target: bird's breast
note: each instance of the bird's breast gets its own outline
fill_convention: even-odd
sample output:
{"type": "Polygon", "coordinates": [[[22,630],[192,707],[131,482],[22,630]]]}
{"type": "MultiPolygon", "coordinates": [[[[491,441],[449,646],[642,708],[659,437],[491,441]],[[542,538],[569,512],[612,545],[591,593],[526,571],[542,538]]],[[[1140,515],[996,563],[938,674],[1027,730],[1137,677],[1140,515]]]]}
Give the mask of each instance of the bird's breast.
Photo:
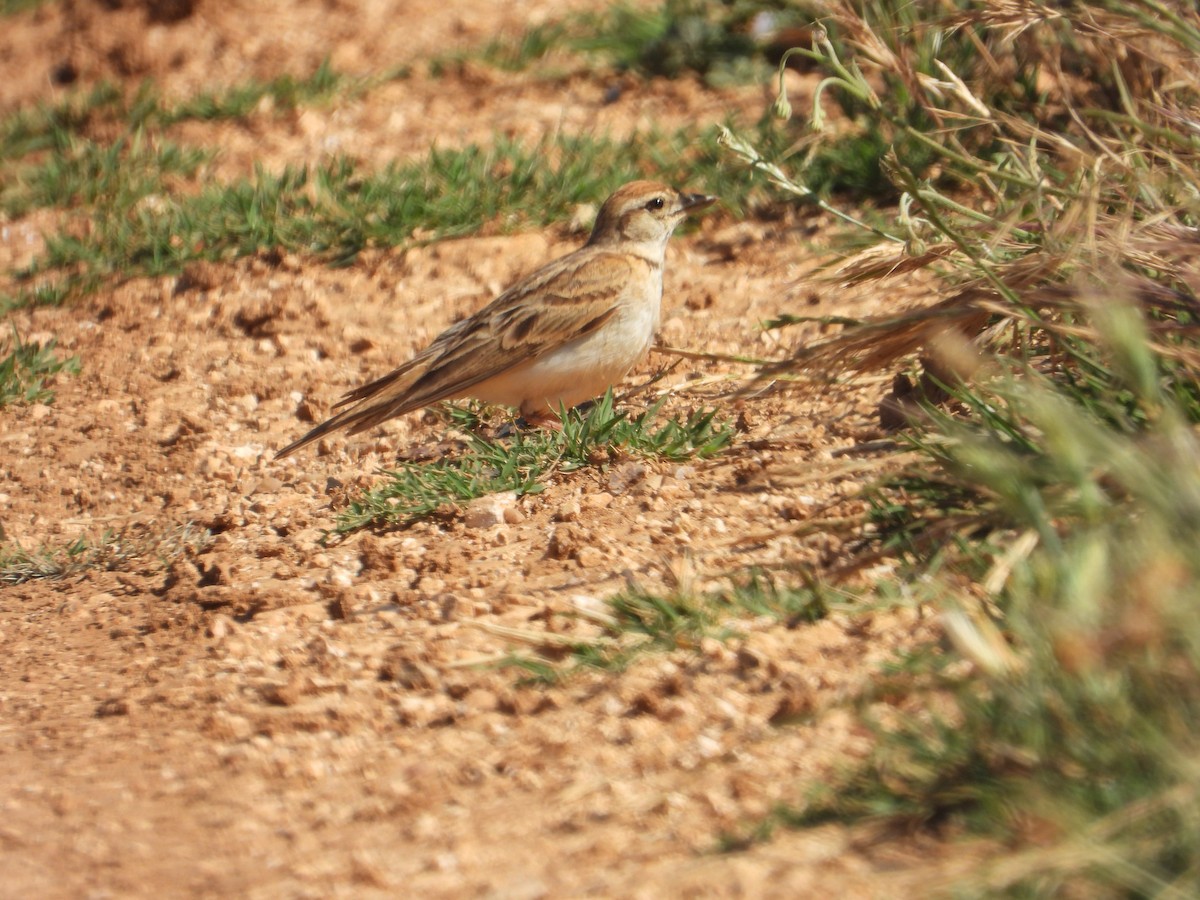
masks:
{"type": "Polygon", "coordinates": [[[645,291],[628,293],[618,301],[613,314],[595,330],[549,351],[526,363],[502,373],[475,387],[470,394],[483,400],[521,407],[527,413],[535,409],[557,411],[560,406],[571,407],[600,395],[609,387],[617,382],[646,355],[659,324],[661,303],[661,273],[658,278],[647,283],[645,291]]]}

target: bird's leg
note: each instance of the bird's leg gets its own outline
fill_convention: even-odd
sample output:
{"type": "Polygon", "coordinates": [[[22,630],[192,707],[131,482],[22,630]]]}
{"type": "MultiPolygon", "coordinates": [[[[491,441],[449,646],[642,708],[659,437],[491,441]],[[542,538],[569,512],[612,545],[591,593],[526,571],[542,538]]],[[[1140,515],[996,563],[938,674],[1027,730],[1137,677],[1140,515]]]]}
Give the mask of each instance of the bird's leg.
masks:
{"type": "Polygon", "coordinates": [[[548,409],[528,409],[522,406],[520,422],[526,427],[533,428],[548,428],[561,431],[562,424],[558,416],[548,409]]]}

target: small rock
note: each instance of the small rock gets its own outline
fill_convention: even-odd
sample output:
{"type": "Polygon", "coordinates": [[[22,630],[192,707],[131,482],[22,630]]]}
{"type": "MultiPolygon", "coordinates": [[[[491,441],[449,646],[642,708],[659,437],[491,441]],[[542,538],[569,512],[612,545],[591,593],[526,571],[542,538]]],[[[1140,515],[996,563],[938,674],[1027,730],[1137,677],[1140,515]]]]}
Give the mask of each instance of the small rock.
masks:
{"type": "Polygon", "coordinates": [[[582,616],[607,623],[615,623],[610,604],[592,595],[582,594],[575,594],[570,597],[568,601],[572,609],[582,616]]]}
{"type": "Polygon", "coordinates": [[[694,746],[697,753],[702,759],[712,759],[718,757],[723,751],[721,743],[717,738],[707,734],[701,734],[695,739],[694,746]]]}
{"type": "Polygon", "coordinates": [[[106,592],[98,592],[82,599],[77,597],[66,601],[58,608],[59,614],[81,618],[88,618],[94,615],[96,610],[114,604],[116,600],[115,596],[106,592]]]}
{"type": "Polygon", "coordinates": [[[170,447],[176,444],[185,432],[183,426],[176,424],[157,432],[155,439],[160,445],[170,447]]]}
{"type": "Polygon", "coordinates": [[[327,584],[340,588],[348,588],[354,585],[354,572],[347,568],[340,566],[332,566],[329,571],[325,579],[327,584]]]}
{"type": "Polygon", "coordinates": [[[608,487],[613,494],[620,494],[625,492],[633,485],[642,480],[648,470],[644,464],[637,462],[627,462],[612,469],[608,478],[608,487]]]}
{"type": "Polygon", "coordinates": [[[295,413],[296,417],[300,422],[311,423],[316,421],[318,414],[315,408],[308,400],[302,399],[296,405],[295,413]]]}
{"type": "Polygon", "coordinates": [[[600,492],[584,497],[582,501],[583,506],[590,509],[603,509],[608,507],[613,502],[614,498],[612,494],[608,492],[600,492]]]}
{"type": "Polygon", "coordinates": [[[130,714],[130,705],[128,700],[123,697],[113,697],[101,701],[97,706],[95,710],[95,717],[100,718],[119,716],[124,716],[130,714]]]}
{"type": "Polygon", "coordinates": [[[554,527],[547,548],[547,555],[553,559],[564,560],[576,558],[581,548],[588,546],[586,535],[581,527],[573,523],[562,523],[554,527]]]}
{"type": "Polygon", "coordinates": [[[215,640],[222,640],[235,632],[238,627],[232,618],[224,614],[216,614],[209,623],[208,630],[209,636],[215,640]]]}
{"type": "Polygon", "coordinates": [[[416,586],[416,590],[421,594],[427,596],[433,596],[445,592],[446,586],[445,580],[433,575],[426,575],[421,577],[416,586]]]}
{"type": "Polygon", "coordinates": [[[242,716],[220,711],[213,714],[202,726],[202,731],[208,736],[214,739],[227,742],[239,742],[247,739],[255,732],[252,723],[246,718],[242,716]]]}
{"type": "Polygon", "coordinates": [[[396,644],[384,652],[378,674],[379,680],[394,682],[401,687],[411,690],[433,690],[442,688],[443,680],[439,671],[428,659],[427,652],[419,648],[403,644],[396,644]]]}
{"type": "Polygon", "coordinates": [[[579,499],[572,498],[561,505],[555,514],[556,521],[563,522],[570,522],[578,519],[581,511],[579,499]]]}
{"type": "Polygon", "coordinates": [[[579,548],[574,556],[582,568],[593,568],[601,566],[605,559],[605,555],[603,551],[597,547],[590,545],[579,548]]]}
{"type": "Polygon", "coordinates": [[[254,621],[257,625],[266,628],[290,628],[308,622],[320,623],[329,620],[329,609],[325,603],[313,602],[269,610],[255,616],[254,621]]]}
{"type": "Polygon", "coordinates": [[[267,493],[275,493],[281,490],[283,486],[282,482],[278,479],[268,475],[262,478],[251,492],[252,494],[267,493]]]}
{"type": "Polygon", "coordinates": [[[784,695],[767,721],[772,725],[779,726],[805,721],[810,718],[817,709],[816,697],[811,689],[800,685],[786,685],[784,695]]]}
{"type": "Polygon", "coordinates": [[[737,650],[736,655],[736,659],[739,672],[744,673],[758,668],[765,663],[760,653],[748,647],[742,647],[737,650]]]}
{"type": "Polygon", "coordinates": [[[450,724],[457,718],[454,701],[442,695],[427,696],[413,695],[405,695],[397,698],[396,709],[397,720],[403,725],[418,727],[425,727],[450,724]]]}
{"type": "Polygon", "coordinates": [[[499,699],[495,693],[483,688],[472,688],[463,699],[468,708],[481,712],[488,712],[495,711],[500,705],[499,699]]]}
{"type": "Polygon", "coordinates": [[[491,527],[506,522],[507,511],[515,506],[517,497],[515,492],[508,491],[477,498],[468,505],[464,515],[464,522],[467,527],[479,529],[491,527]]]}
{"type": "Polygon", "coordinates": [[[305,677],[294,677],[285,683],[268,683],[261,686],[259,690],[260,695],[265,702],[273,705],[287,707],[296,705],[304,696],[313,693],[315,689],[311,680],[305,677]]]}

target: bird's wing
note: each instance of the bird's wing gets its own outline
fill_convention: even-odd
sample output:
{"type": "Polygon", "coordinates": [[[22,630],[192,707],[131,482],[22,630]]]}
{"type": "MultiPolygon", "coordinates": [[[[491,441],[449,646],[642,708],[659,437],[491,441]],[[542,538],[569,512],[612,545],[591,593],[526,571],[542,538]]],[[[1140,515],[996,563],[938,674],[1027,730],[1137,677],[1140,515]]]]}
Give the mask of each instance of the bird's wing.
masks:
{"type": "Polygon", "coordinates": [[[519,282],[479,312],[444,332],[429,348],[404,367],[347,395],[342,402],[370,402],[370,423],[364,417],[364,428],[383,420],[469,391],[472,386],[595,331],[615,313],[632,271],[632,262],[621,254],[588,252],[572,254],[519,282]],[[421,370],[416,378],[405,377],[414,365],[421,370]]]}
{"type": "Polygon", "coordinates": [[[336,405],[354,404],[279,452],[281,457],[335,429],[346,427],[353,435],[384,421],[438,401],[468,394],[470,387],[591,333],[603,325],[616,311],[634,272],[635,261],[622,254],[585,248],[544,267],[506,291],[485,308],[442,333],[428,348],[394,371],[345,394],[336,405]]]}

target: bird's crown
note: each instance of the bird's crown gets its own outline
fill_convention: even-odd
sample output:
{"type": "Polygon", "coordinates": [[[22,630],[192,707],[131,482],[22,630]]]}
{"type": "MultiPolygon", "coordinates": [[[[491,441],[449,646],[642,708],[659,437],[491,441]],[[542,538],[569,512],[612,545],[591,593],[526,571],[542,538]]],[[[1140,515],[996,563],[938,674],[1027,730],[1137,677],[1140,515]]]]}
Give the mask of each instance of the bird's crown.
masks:
{"type": "Polygon", "coordinates": [[[701,194],[683,193],[663,184],[650,181],[634,181],[622,186],[607,199],[598,213],[589,244],[624,241],[665,243],[675,228],[690,211],[710,205],[716,198],[701,194]]]}

